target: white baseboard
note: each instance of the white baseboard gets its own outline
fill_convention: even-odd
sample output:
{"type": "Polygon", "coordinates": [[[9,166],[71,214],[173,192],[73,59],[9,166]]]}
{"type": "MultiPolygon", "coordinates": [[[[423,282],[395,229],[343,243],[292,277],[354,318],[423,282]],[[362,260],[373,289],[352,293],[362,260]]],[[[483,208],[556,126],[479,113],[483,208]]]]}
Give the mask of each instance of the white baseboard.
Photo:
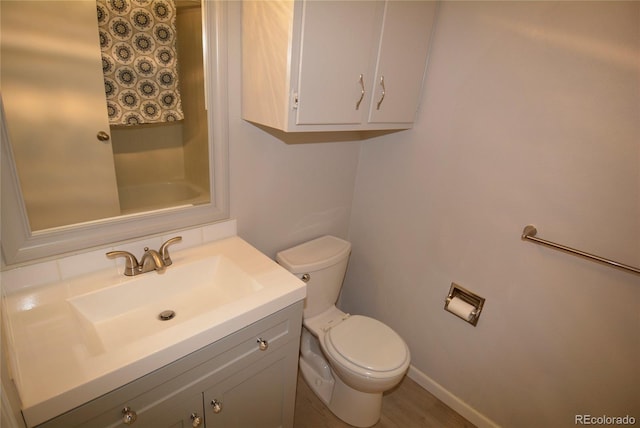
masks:
{"type": "Polygon", "coordinates": [[[407,376],[413,380],[440,400],[479,428],[496,428],[500,426],[473,408],[432,379],[424,373],[411,365],[408,371],[407,376]]]}

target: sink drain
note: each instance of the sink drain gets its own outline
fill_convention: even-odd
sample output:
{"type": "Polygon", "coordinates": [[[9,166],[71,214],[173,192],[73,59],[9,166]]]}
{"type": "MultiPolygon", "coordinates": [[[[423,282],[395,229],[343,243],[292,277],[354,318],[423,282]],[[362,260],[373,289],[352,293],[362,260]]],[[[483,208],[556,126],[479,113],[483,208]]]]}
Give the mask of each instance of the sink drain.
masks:
{"type": "Polygon", "coordinates": [[[171,310],[165,310],[160,313],[159,316],[158,316],[160,320],[165,321],[173,319],[176,316],[175,311],[171,310]]]}

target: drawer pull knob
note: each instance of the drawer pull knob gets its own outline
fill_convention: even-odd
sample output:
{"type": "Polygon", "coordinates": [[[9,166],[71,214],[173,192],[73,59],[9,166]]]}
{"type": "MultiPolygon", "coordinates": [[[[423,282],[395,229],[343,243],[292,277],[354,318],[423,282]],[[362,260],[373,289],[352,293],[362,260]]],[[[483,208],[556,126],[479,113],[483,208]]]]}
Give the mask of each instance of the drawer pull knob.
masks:
{"type": "Polygon", "coordinates": [[[123,417],[122,420],[124,424],[129,425],[133,424],[137,419],[137,415],[135,411],[128,407],[124,407],[122,410],[123,417]]]}
{"type": "Polygon", "coordinates": [[[201,426],[202,422],[202,418],[195,412],[190,415],[192,422],[192,424],[193,428],[197,428],[201,426]]]}
{"type": "Polygon", "coordinates": [[[213,413],[217,414],[221,412],[222,410],[222,403],[215,399],[211,401],[211,405],[212,407],[213,413]]]}
{"type": "Polygon", "coordinates": [[[263,351],[267,350],[269,345],[267,341],[268,340],[266,340],[262,338],[258,338],[257,341],[258,345],[259,343],[259,348],[262,352],[263,351]]]}

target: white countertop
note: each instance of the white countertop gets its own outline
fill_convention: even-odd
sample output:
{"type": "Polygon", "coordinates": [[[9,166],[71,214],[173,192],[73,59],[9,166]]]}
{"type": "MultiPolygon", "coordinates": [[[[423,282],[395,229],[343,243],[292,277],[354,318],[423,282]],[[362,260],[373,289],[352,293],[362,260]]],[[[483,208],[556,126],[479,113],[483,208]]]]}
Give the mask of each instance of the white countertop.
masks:
{"type": "MultiPolygon", "coordinates": [[[[109,269],[28,289],[6,297],[4,312],[8,326],[9,363],[22,403],[23,413],[29,426],[37,425],[153,371],[294,303],[304,299],[307,290],[304,283],[237,236],[225,239],[180,251],[171,252],[173,263],[167,270],[196,259],[222,254],[255,279],[262,287],[256,292],[239,300],[228,303],[177,324],[167,324],[167,330],[132,341],[127,341],[115,349],[103,346],[83,328],[77,314],[68,299],[116,284],[123,284],[138,277],[126,277],[115,269],[109,269]]],[[[153,271],[142,275],[159,275],[153,271]]]]}

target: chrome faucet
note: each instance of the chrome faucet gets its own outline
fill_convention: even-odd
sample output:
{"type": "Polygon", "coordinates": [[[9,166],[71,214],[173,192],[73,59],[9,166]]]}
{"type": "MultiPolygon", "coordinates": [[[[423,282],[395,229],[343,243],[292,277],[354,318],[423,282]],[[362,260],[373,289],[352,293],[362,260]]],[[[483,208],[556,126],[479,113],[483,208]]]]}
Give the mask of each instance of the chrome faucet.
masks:
{"type": "Polygon", "coordinates": [[[106,253],[107,258],[125,257],[126,261],[124,273],[127,276],[133,276],[154,270],[159,273],[163,273],[167,266],[171,266],[172,262],[168,249],[169,246],[182,240],[181,235],[168,240],[162,244],[159,251],[153,250],[145,246],[143,255],[139,263],[134,255],[126,251],[117,250],[106,253]]]}

